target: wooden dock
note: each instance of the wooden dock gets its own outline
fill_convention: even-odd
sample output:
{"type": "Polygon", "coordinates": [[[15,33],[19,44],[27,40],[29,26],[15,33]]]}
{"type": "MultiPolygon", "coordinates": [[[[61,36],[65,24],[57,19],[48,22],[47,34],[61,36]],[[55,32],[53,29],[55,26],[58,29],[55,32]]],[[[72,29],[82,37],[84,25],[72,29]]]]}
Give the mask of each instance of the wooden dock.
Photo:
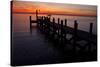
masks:
{"type": "Polygon", "coordinates": [[[30,65],[35,64],[33,65],[41,64],[62,63],[71,62],[69,63],[76,62],[82,62],[93,61],[97,61],[97,35],[94,35],[92,32],[93,27],[93,23],[90,23],[89,27],[89,31],[88,32],[84,31],[78,29],[79,24],[76,22],[79,20],[75,20],[74,23],[73,28],[68,26],[67,23],[67,19],[63,20],[62,21],[59,17],[57,22],[54,17],[51,22],[51,18],[48,16],[38,16],[38,12],[36,9],[36,20],[32,20],[32,18],[30,15],[29,19],[30,23],[29,25],[30,29],[30,33],[26,32],[24,32],[20,34],[13,34],[13,49],[14,47],[11,60],[12,61],[11,64],[13,66],[26,65],[30,65]],[[33,25],[34,23],[38,25],[34,27],[33,25]],[[24,34],[26,35],[23,35],[24,34]]]}
{"type": "MultiPolygon", "coordinates": [[[[78,29],[78,24],[76,19],[74,22],[74,28],[72,28],[68,26],[67,25],[67,19],[63,20],[60,20],[60,18],[58,18],[58,22],[55,22],[55,18],[54,17],[52,21],[50,21],[50,18],[45,16],[38,16],[38,17],[37,21],[34,22],[37,22],[37,26],[40,31],[45,35],[49,37],[48,38],[55,42],[59,43],[57,44],[66,45],[68,43],[72,44],[73,45],[73,49],[77,48],[75,47],[80,47],[80,49],[84,49],[82,48],[86,49],[88,46],[88,50],[91,50],[91,44],[95,45],[96,47],[97,43],[97,36],[93,34],[92,33],[93,23],[90,23],[90,27],[89,30],[90,28],[89,32],[83,31],[78,29]],[[84,45],[80,46],[82,45],[76,42],[82,41],[82,40],[86,42],[87,43],[83,46],[84,45]],[[73,36],[69,39],[67,37],[68,33],[69,34],[73,36]]],[[[30,30],[32,26],[32,23],[34,23],[32,19],[30,22],[30,30]]],[[[31,16],[30,17],[31,19],[31,16]]]]}
{"type": "Polygon", "coordinates": [[[56,22],[54,17],[51,22],[51,18],[48,16],[38,16],[38,12],[36,9],[36,20],[32,20],[30,15],[30,18],[29,16],[30,22],[30,30],[32,33],[31,28],[32,30],[32,25],[33,23],[37,23],[37,27],[40,32],[42,32],[46,37],[47,35],[47,38],[53,42],[53,43],[58,44],[62,46],[69,44],[72,45],[73,51],[77,51],[76,50],[77,47],[80,48],[81,52],[82,51],[86,50],[90,52],[92,51],[96,51],[97,47],[97,35],[94,35],[92,32],[93,27],[93,23],[90,23],[89,28],[89,32],[83,31],[78,29],[78,25],[79,26],[76,19],[74,22],[74,24],[73,28],[68,26],[67,25],[68,21],[67,23],[67,19],[63,20],[62,21],[59,17],[57,22],[56,22]],[[68,36],[71,35],[71,36],[69,39],[68,36]],[[82,43],[86,42],[85,43],[85,44],[82,43]],[[93,47],[94,49],[91,48],[93,47]],[[95,45],[95,49],[94,47],[95,45]]]}

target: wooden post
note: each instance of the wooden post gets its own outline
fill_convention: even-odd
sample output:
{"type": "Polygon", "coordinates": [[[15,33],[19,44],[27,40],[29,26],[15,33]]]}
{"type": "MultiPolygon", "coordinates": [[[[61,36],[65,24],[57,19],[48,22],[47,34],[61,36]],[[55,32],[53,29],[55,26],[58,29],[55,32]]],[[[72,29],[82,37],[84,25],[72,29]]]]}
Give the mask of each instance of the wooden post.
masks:
{"type": "Polygon", "coordinates": [[[44,22],[44,18],[45,20],[44,15],[41,23],[42,30],[41,28],[42,32],[44,31],[44,26],[43,28],[44,22]]]}
{"type": "Polygon", "coordinates": [[[77,40],[77,36],[78,24],[76,19],[74,22],[74,32],[73,37],[74,35],[73,40],[74,38],[73,45],[73,50],[75,53],[76,47],[76,40],[77,42],[76,38],[77,40]]]}
{"type": "Polygon", "coordinates": [[[55,18],[53,18],[53,29],[54,31],[55,19],[55,18]]]}
{"type": "Polygon", "coordinates": [[[90,35],[92,35],[93,23],[90,23],[90,27],[89,31],[90,35]]]}
{"type": "Polygon", "coordinates": [[[58,31],[58,35],[57,33],[58,37],[58,41],[60,38],[60,18],[58,18],[58,29],[57,27],[58,31]]]}
{"type": "Polygon", "coordinates": [[[41,25],[41,32],[43,30],[43,26],[44,16],[42,16],[41,25]]]}
{"type": "Polygon", "coordinates": [[[53,21],[53,29],[54,31],[55,19],[54,17],[52,23],[53,21]]]}
{"type": "Polygon", "coordinates": [[[89,37],[88,48],[89,53],[91,50],[91,41],[92,35],[93,23],[90,23],[89,33],[89,37]]]}
{"type": "Polygon", "coordinates": [[[60,32],[61,36],[60,34],[61,38],[61,45],[63,42],[63,20],[61,20],[61,34],[60,32]]]}
{"type": "Polygon", "coordinates": [[[44,31],[47,35],[47,19],[49,18],[45,17],[44,24],[44,31]]]}
{"type": "Polygon", "coordinates": [[[74,34],[77,35],[78,24],[76,20],[74,22],[74,34]]]}
{"type": "Polygon", "coordinates": [[[51,18],[47,17],[47,22],[46,20],[47,28],[47,34],[49,37],[50,30],[50,26],[49,21],[50,23],[50,19],[51,18]]]}
{"type": "Polygon", "coordinates": [[[53,30],[53,39],[55,39],[55,18],[53,18],[53,28],[52,26],[53,30]]]}
{"type": "Polygon", "coordinates": [[[30,23],[30,30],[31,28],[31,16],[29,17],[30,23]]]}
{"type": "Polygon", "coordinates": [[[46,26],[45,22],[46,18],[44,15],[43,27],[43,31],[45,34],[46,29],[45,31],[45,24],[46,26]]]}
{"type": "Polygon", "coordinates": [[[40,23],[42,19],[42,17],[40,17],[39,21],[38,19],[37,25],[39,28],[40,30],[40,23]]]}
{"type": "Polygon", "coordinates": [[[67,20],[65,18],[65,26],[67,26],[67,20]]]}
{"type": "Polygon", "coordinates": [[[60,18],[58,18],[58,24],[60,24],[60,18]]]}
{"type": "Polygon", "coordinates": [[[42,16],[39,22],[39,28],[41,32],[42,26],[43,16],[42,16]]]}
{"type": "Polygon", "coordinates": [[[45,16],[43,16],[42,28],[43,34],[45,30],[44,29],[45,25],[44,27],[45,23],[45,16]]]}
{"type": "Polygon", "coordinates": [[[53,23],[55,23],[55,18],[53,18],[53,23]]]}
{"type": "Polygon", "coordinates": [[[30,33],[32,33],[32,25],[31,20],[31,16],[29,17],[30,23],[30,33]]]}
{"type": "Polygon", "coordinates": [[[64,30],[64,42],[67,42],[66,35],[67,37],[67,31],[66,33],[67,29],[66,31],[67,25],[67,20],[65,18],[64,30]]]}

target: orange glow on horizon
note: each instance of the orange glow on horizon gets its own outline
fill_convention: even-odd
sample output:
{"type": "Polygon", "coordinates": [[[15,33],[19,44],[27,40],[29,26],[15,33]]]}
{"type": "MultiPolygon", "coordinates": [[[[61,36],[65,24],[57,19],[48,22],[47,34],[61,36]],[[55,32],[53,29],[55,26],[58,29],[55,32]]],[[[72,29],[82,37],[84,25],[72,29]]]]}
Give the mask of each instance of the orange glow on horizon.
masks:
{"type": "Polygon", "coordinates": [[[89,16],[97,16],[97,7],[95,6],[88,6],[80,5],[82,6],[78,5],[74,5],[70,4],[72,5],[67,4],[69,5],[66,4],[62,5],[64,4],[59,4],[59,5],[55,3],[51,4],[53,3],[47,3],[35,2],[31,2],[17,1],[13,1],[12,10],[13,13],[21,13],[19,12],[28,13],[35,13],[37,8],[39,11],[40,9],[39,13],[46,13],[55,14],[70,15],[78,15],[82,16],[80,15],[89,16]]]}

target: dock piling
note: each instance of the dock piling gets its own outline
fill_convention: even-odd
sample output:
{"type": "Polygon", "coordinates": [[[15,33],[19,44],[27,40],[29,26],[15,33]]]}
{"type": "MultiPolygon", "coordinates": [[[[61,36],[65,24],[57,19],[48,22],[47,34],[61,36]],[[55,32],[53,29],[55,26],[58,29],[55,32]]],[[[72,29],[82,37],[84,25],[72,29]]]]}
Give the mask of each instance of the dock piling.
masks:
{"type": "Polygon", "coordinates": [[[32,25],[31,20],[31,16],[29,17],[30,23],[30,32],[32,32],[32,25]]]}
{"type": "Polygon", "coordinates": [[[77,36],[78,24],[76,19],[74,22],[74,28],[73,41],[73,48],[74,54],[76,50],[76,46],[77,36]]]}
{"type": "MultiPolygon", "coordinates": [[[[91,43],[95,44],[93,43],[97,41],[94,41],[92,37],[94,36],[92,32],[93,28],[93,23],[90,23],[89,32],[85,32],[85,31],[78,30],[78,24],[76,19],[74,22],[74,27],[72,28],[68,26],[67,25],[67,19],[63,20],[60,20],[60,18],[57,19],[57,24],[56,22],[54,16],[52,20],[49,18],[45,16],[38,16],[38,24],[37,22],[38,26],[38,28],[42,33],[46,33],[44,34],[49,37],[49,39],[55,43],[56,43],[64,47],[64,45],[68,44],[67,43],[72,45],[72,50],[75,54],[76,50],[76,46],[77,48],[78,46],[83,53],[84,49],[88,49],[86,48],[88,47],[89,52],[91,49],[91,43]],[[85,44],[87,46],[80,46],[82,45],[78,43],[80,41],[83,40],[85,40],[89,43],[85,44]],[[69,34],[73,35],[72,36],[69,40],[67,37],[68,33],[69,34]],[[82,34],[85,34],[83,35],[88,37],[79,36],[82,34]],[[77,42],[77,45],[76,43],[77,42]]],[[[31,29],[33,21],[31,17],[31,16],[29,17],[30,23],[30,31],[32,28],[31,29]]]]}
{"type": "Polygon", "coordinates": [[[88,46],[88,51],[91,52],[91,41],[92,35],[93,23],[90,23],[89,33],[89,37],[88,46]]]}

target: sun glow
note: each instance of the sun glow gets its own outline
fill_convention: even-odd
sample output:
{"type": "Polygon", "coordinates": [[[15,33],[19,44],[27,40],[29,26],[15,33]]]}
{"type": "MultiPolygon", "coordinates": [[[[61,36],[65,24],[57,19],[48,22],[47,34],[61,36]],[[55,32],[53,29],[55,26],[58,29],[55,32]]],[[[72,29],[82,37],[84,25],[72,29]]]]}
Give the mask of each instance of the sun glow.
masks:
{"type": "Polygon", "coordinates": [[[73,15],[88,16],[97,16],[97,7],[96,6],[82,5],[67,4],[63,4],[53,3],[37,2],[32,2],[28,1],[30,2],[20,1],[13,1],[12,9],[13,7],[12,12],[15,13],[35,13],[36,9],[39,9],[40,11],[40,13],[47,13],[56,14],[69,15],[73,15]]]}

